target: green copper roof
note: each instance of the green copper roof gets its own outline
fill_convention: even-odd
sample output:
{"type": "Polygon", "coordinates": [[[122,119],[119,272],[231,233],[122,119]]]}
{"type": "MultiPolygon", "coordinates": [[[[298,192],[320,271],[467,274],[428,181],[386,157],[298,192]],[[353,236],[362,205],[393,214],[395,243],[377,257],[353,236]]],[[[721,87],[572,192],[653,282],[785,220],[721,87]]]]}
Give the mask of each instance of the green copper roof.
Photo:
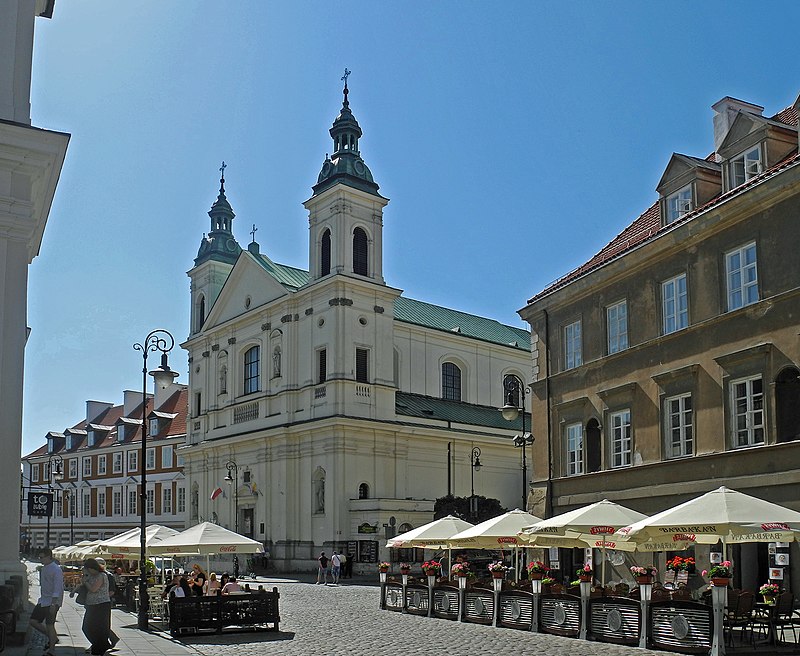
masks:
{"type": "Polygon", "coordinates": [[[509,345],[526,351],[530,351],[530,335],[526,330],[506,325],[494,320],[399,296],[395,302],[394,316],[397,320],[466,336],[502,345],[509,345]]]}
{"type": "Polygon", "coordinates": [[[256,260],[280,283],[291,290],[295,291],[309,282],[309,273],[305,270],[272,262],[266,255],[260,254],[255,256],[256,260]]]}
{"type": "MultiPolygon", "coordinates": [[[[403,392],[397,392],[395,398],[396,411],[397,415],[452,422],[491,428],[522,431],[521,415],[516,421],[506,421],[498,408],[470,404],[403,392]]],[[[526,412],[526,427],[530,427],[530,414],[526,412]]]]}

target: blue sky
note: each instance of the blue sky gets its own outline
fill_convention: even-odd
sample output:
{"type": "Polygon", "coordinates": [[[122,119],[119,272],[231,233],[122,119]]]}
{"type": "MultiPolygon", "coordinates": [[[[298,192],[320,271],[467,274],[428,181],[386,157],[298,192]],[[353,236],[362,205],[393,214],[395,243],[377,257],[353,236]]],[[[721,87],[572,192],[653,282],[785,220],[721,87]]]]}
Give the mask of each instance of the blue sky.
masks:
{"type": "MultiPolygon", "coordinates": [[[[87,398],[121,403],[122,390],[141,386],[141,355],[131,347],[155,327],[168,328],[180,342],[188,335],[189,283],[186,273],[209,226],[208,211],[217,194],[220,161],[226,160],[226,192],[236,214],[234,232],[244,247],[255,222],[261,250],[278,263],[307,267],[307,219],[303,206],[331,144],[327,131],[341,104],[341,74],[350,68],[350,105],[362,128],[361,153],[390,203],[384,214],[384,272],[387,283],[418,299],[523,325],[516,313],[530,296],[590,257],[656,199],[655,187],[673,151],[704,157],[713,149],[711,105],[726,94],[763,105],[768,116],[791,104],[800,90],[800,77],[783,73],[797,61],[796,32],[800,10],[791,2],[498,2],[440,1],[262,2],[57,0],[53,20],[37,20],[32,99],[33,125],[73,134],[40,254],[30,268],[23,452],[39,447],[47,430],[62,430],[82,419],[87,398]]],[[[186,354],[176,347],[170,362],[187,383],[186,354]]]]}

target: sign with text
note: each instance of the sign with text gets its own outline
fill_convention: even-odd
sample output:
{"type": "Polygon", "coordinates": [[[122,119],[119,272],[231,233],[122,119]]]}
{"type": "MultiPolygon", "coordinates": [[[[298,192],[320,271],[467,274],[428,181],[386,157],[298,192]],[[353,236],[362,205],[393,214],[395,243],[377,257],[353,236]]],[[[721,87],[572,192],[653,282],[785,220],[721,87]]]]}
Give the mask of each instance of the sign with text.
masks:
{"type": "Polygon", "coordinates": [[[366,522],[364,522],[358,526],[357,531],[360,534],[376,534],[378,529],[377,525],[373,526],[366,522]]]}
{"type": "Polygon", "coordinates": [[[31,490],[28,495],[28,516],[47,517],[52,517],[53,497],[53,493],[35,492],[31,490]]]}

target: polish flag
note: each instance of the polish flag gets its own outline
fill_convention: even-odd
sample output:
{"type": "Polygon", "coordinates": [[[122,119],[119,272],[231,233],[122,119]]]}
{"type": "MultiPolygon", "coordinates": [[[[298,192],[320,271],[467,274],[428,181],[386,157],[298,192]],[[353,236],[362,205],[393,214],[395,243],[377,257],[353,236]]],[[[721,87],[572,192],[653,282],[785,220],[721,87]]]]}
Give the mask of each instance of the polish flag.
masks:
{"type": "Polygon", "coordinates": [[[222,495],[223,491],[222,487],[217,487],[211,494],[209,499],[214,500],[221,495],[222,495]]]}

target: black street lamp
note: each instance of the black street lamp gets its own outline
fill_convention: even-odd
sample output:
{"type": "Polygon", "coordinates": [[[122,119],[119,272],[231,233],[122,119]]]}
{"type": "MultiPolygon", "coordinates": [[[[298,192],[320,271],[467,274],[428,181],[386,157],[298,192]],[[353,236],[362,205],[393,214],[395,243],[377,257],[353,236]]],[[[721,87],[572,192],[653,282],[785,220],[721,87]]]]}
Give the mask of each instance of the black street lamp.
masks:
{"type": "MultiPolygon", "coordinates": [[[[234,493],[234,530],[238,535],[238,466],[236,462],[232,460],[226,463],[227,474],[224,479],[228,484],[232,486],[234,493]]],[[[239,571],[238,555],[234,552],[233,569],[234,578],[238,579],[239,571]]]]}
{"type": "Polygon", "coordinates": [[[50,548],[51,544],[50,537],[50,526],[51,518],[55,501],[52,496],[52,485],[53,481],[60,481],[63,477],[63,459],[60,455],[54,454],[48,458],[48,491],[51,497],[51,502],[50,509],[47,516],[46,548],[50,548]]]}
{"type": "Polygon", "coordinates": [[[142,380],[142,431],[141,450],[139,459],[141,471],[140,508],[140,555],[139,562],[140,572],[139,595],[138,628],[144,630],[148,630],[148,602],[146,560],[146,504],[147,500],[146,481],[147,417],[146,408],[147,374],[153,376],[156,386],[162,390],[167,388],[179,374],[171,370],[168,365],[168,354],[174,346],[174,339],[170,332],[163,329],[157,329],[150,332],[142,343],[135,343],[132,348],[142,352],[143,359],[142,380]],[[147,367],[148,353],[156,351],[161,352],[161,365],[153,371],[148,372],[147,367]]]}
{"type": "Polygon", "coordinates": [[[479,471],[482,465],[479,458],[481,451],[479,447],[473,447],[471,454],[471,486],[470,507],[470,511],[473,519],[477,518],[478,510],[477,500],[475,496],[474,485],[474,472],[479,471]]]}
{"type": "Polygon", "coordinates": [[[516,376],[508,376],[505,382],[506,398],[505,405],[500,409],[505,420],[510,421],[515,421],[521,413],[522,417],[522,431],[520,435],[515,436],[513,442],[515,447],[522,449],[522,510],[527,511],[527,469],[526,446],[534,443],[534,437],[525,430],[526,417],[525,412],[525,396],[529,391],[516,376]]]}
{"type": "Polygon", "coordinates": [[[74,490],[70,488],[64,490],[64,495],[67,500],[68,506],[68,510],[70,522],[70,535],[69,544],[74,546],[74,490]]]}

